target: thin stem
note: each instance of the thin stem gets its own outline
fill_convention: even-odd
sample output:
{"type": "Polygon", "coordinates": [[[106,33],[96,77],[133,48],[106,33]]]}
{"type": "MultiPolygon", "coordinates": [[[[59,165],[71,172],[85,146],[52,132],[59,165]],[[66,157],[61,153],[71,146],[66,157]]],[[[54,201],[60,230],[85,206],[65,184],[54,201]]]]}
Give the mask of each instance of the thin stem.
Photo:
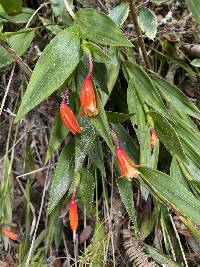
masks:
{"type": "Polygon", "coordinates": [[[75,19],[75,15],[69,4],[66,0],[63,0],[65,6],[67,10],[67,11],[73,19],[75,19]]]}
{"type": "Polygon", "coordinates": [[[132,18],[136,33],[139,45],[141,49],[143,57],[145,64],[148,69],[152,69],[151,65],[148,58],[147,52],[145,46],[144,41],[142,37],[142,33],[139,26],[137,19],[137,9],[135,4],[135,0],[129,0],[130,4],[130,7],[132,18]]]}
{"type": "Polygon", "coordinates": [[[18,64],[21,69],[26,73],[29,78],[31,77],[32,73],[32,71],[27,64],[23,62],[22,58],[18,55],[17,54],[15,50],[11,47],[10,46],[6,41],[0,40],[0,46],[2,46],[14,59],[18,64]]]}
{"type": "Polygon", "coordinates": [[[31,22],[35,16],[42,7],[47,5],[51,3],[50,2],[46,2],[42,4],[38,7],[37,11],[36,9],[35,11],[30,18],[27,23],[25,27],[26,28],[28,28],[31,22]]]}
{"type": "Polygon", "coordinates": [[[15,63],[12,69],[10,77],[8,82],[4,96],[1,104],[0,111],[0,117],[2,112],[2,111],[7,97],[9,89],[10,89],[10,87],[13,76],[15,68],[15,63]]]}

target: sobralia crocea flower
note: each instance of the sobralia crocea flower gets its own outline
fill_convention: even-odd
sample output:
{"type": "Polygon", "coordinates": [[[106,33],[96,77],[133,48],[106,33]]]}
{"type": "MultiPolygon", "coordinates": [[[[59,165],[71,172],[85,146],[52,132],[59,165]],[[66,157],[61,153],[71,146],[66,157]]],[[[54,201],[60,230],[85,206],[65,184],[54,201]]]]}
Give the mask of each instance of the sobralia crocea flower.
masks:
{"type": "Polygon", "coordinates": [[[75,135],[77,133],[81,133],[81,129],[79,124],[76,118],[76,117],[72,111],[69,107],[66,102],[66,97],[65,95],[61,103],[60,108],[60,112],[61,118],[66,127],[71,132],[75,135]]]}
{"type": "Polygon", "coordinates": [[[76,232],[78,225],[78,213],[77,209],[78,211],[77,204],[75,198],[75,194],[73,191],[69,206],[69,220],[71,229],[73,232],[73,238],[75,241],[76,237],[76,232]]]}
{"type": "Polygon", "coordinates": [[[95,94],[94,89],[91,78],[92,68],[93,70],[93,65],[91,56],[89,56],[89,60],[90,68],[89,72],[85,78],[84,82],[82,86],[80,97],[81,107],[81,115],[84,116],[96,116],[98,113],[95,94]]]}
{"type": "Polygon", "coordinates": [[[156,144],[158,139],[155,129],[152,127],[150,129],[151,138],[150,136],[151,150],[151,155],[152,155],[156,144]]]}
{"type": "Polygon", "coordinates": [[[130,182],[132,178],[137,178],[139,174],[138,170],[134,167],[136,167],[140,165],[135,165],[135,163],[129,158],[124,149],[120,146],[118,138],[115,132],[112,129],[112,135],[115,143],[116,149],[116,156],[117,160],[120,170],[121,176],[119,177],[126,177],[130,182]]]}

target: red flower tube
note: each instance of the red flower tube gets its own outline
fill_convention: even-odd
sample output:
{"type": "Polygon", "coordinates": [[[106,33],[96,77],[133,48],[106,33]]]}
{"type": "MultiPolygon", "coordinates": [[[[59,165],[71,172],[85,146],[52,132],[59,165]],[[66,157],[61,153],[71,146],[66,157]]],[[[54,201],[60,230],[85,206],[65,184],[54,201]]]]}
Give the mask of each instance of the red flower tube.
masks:
{"type": "Polygon", "coordinates": [[[121,176],[119,177],[126,177],[130,182],[132,178],[137,178],[139,174],[138,170],[134,167],[136,167],[140,165],[135,165],[135,163],[129,158],[124,149],[120,147],[118,139],[116,134],[112,129],[112,133],[114,140],[116,148],[116,156],[117,160],[120,170],[121,176]]]}
{"type": "Polygon", "coordinates": [[[9,238],[10,239],[15,241],[18,240],[18,234],[16,234],[16,233],[12,231],[7,228],[2,227],[1,231],[3,235],[9,238]]]}
{"type": "Polygon", "coordinates": [[[98,113],[96,101],[96,98],[93,85],[91,79],[91,75],[93,67],[92,60],[91,56],[89,56],[89,60],[90,68],[89,72],[86,77],[82,86],[80,97],[81,107],[81,115],[84,116],[96,116],[98,113]]]}
{"type": "Polygon", "coordinates": [[[76,232],[78,225],[78,219],[77,204],[75,198],[75,194],[73,191],[72,196],[72,197],[70,201],[69,208],[69,218],[71,230],[73,231],[73,236],[75,241],[76,232]]]}
{"type": "Polygon", "coordinates": [[[63,100],[60,106],[60,112],[61,118],[66,127],[67,128],[68,128],[70,132],[71,132],[75,135],[77,133],[81,133],[81,129],[79,124],[76,118],[76,117],[72,111],[66,103],[65,98],[66,100],[66,96],[64,96],[63,100]]]}

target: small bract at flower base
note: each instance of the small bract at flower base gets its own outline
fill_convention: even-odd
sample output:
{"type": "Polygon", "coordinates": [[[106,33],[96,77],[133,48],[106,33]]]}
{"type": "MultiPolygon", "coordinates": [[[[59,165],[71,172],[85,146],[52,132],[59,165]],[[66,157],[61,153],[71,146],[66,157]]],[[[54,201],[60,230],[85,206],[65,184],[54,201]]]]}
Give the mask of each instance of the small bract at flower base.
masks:
{"type": "Polygon", "coordinates": [[[139,175],[139,171],[135,168],[141,166],[139,165],[135,165],[135,163],[129,158],[124,149],[120,147],[118,139],[116,134],[112,129],[112,136],[113,136],[116,148],[116,156],[117,160],[120,170],[121,176],[119,177],[126,177],[130,182],[132,179],[133,178],[137,178],[139,175]]]}
{"type": "Polygon", "coordinates": [[[75,194],[73,191],[72,197],[70,201],[69,208],[69,220],[71,229],[73,232],[73,239],[75,243],[76,237],[76,232],[78,225],[78,213],[77,209],[78,211],[77,204],[75,198],[75,194]]]}
{"type": "Polygon", "coordinates": [[[91,56],[89,56],[90,69],[89,72],[86,77],[82,86],[80,97],[81,107],[81,115],[84,116],[96,116],[98,113],[96,101],[96,98],[94,89],[91,78],[91,75],[93,67],[92,60],[91,56]]]}
{"type": "Polygon", "coordinates": [[[75,135],[77,133],[81,133],[81,129],[79,124],[76,118],[76,117],[72,111],[66,103],[65,98],[67,97],[65,96],[60,106],[60,112],[61,118],[66,127],[71,132],[75,135]]]}

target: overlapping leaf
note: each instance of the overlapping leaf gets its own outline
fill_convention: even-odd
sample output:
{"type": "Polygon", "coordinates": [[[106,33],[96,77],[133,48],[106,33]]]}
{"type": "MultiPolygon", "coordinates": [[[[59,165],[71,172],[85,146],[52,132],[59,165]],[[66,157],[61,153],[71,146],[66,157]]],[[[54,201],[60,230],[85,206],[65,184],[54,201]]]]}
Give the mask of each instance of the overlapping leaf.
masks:
{"type": "Polygon", "coordinates": [[[127,46],[131,47],[132,45],[130,41],[125,37],[120,29],[114,22],[114,21],[102,12],[101,12],[94,9],[87,8],[79,10],[76,14],[76,18],[77,16],[76,22],[83,38],[86,38],[98,43],[111,46],[127,46]]]}
{"type": "Polygon", "coordinates": [[[152,169],[144,167],[139,167],[139,171],[144,182],[148,184],[148,185],[160,199],[168,205],[172,206],[176,211],[186,217],[199,224],[200,222],[200,201],[190,192],[181,184],[173,179],[169,176],[159,171],[152,169]]]}

